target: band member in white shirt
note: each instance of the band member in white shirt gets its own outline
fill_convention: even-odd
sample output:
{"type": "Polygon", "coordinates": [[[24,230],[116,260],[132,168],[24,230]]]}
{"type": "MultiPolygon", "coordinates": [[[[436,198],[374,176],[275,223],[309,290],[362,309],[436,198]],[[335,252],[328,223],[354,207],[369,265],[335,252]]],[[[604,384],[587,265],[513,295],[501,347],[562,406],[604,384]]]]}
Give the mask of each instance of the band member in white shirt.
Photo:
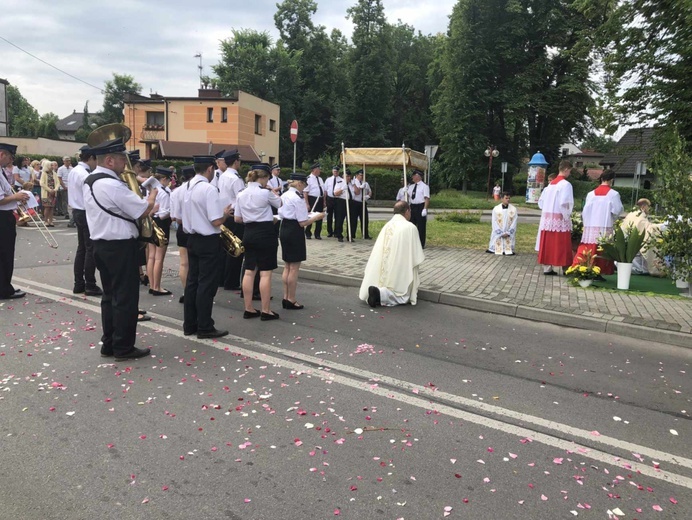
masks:
{"type": "Polygon", "coordinates": [[[358,193],[354,193],[354,206],[357,213],[357,220],[360,221],[362,235],[365,239],[370,240],[368,222],[369,224],[369,216],[367,206],[367,201],[371,198],[372,192],[368,183],[364,181],[364,171],[361,169],[356,172],[353,182],[353,185],[358,188],[358,193]]]}
{"type": "Polygon", "coordinates": [[[136,220],[149,215],[155,209],[156,189],[151,190],[146,199],[141,198],[129,189],[126,183],[119,178],[127,164],[123,139],[119,138],[94,146],[91,150],[97,158],[97,167],[84,183],[83,190],[87,221],[93,243],[95,262],[101,276],[103,294],[101,302],[103,335],[102,340],[101,355],[105,357],[115,356],[115,361],[125,361],[150,355],[150,348],[140,349],[135,346],[139,296],[139,286],[137,260],[139,231],[136,220]]]}
{"type": "Polygon", "coordinates": [[[96,167],[96,157],[86,144],[80,151],[79,161],[69,174],[68,183],[68,204],[72,209],[72,213],[77,229],[78,243],[74,261],[74,281],[73,294],[79,294],[83,293],[87,296],[99,296],[103,294],[96,281],[95,274],[96,267],[94,258],[93,245],[87,223],[83,191],[84,182],[88,176],[96,167]]]}
{"type": "MultiPolygon", "coordinates": [[[[239,173],[241,162],[241,156],[236,148],[223,153],[219,159],[225,163],[217,163],[226,166],[218,180],[219,196],[223,206],[230,206],[234,210],[237,200],[238,194],[245,189],[245,183],[239,173]]],[[[244,256],[234,257],[223,253],[223,273],[221,284],[225,290],[239,290],[241,285],[241,273],[244,256]]],[[[244,233],[244,227],[242,223],[236,223],[233,216],[229,216],[224,225],[238,237],[242,240],[244,233]]]]}
{"type": "Polygon", "coordinates": [[[282,204],[278,211],[281,218],[280,239],[284,268],[282,277],[283,285],[283,294],[282,305],[284,309],[296,310],[303,309],[303,305],[297,303],[296,296],[299,269],[302,261],[306,260],[306,238],[303,230],[305,226],[324,218],[324,213],[316,213],[309,217],[302,193],[306,186],[307,176],[295,173],[290,175],[289,188],[281,197],[282,204]]]}
{"type": "Polygon", "coordinates": [[[193,156],[196,176],[184,188],[182,211],[183,230],[188,234],[189,271],[185,290],[183,331],[185,335],[197,334],[198,338],[218,338],[228,334],[228,330],[217,330],[212,316],[213,300],[218,288],[218,271],[221,267],[220,261],[222,246],[220,236],[220,227],[231,213],[231,206],[224,207],[219,196],[219,190],[209,183],[214,176],[215,156],[193,156]]]}
{"type": "Polygon", "coordinates": [[[332,176],[325,181],[326,199],[326,220],[328,237],[333,237],[334,233],[335,207],[337,198],[334,194],[334,190],[338,183],[343,180],[339,177],[340,168],[337,164],[332,167],[332,176]]]}
{"type": "Polygon", "coordinates": [[[344,223],[348,217],[347,226],[345,231],[347,238],[350,229],[350,242],[355,239],[357,220],[357,216],[354,201],[354,196],[356,192],[360,193],[360,189],[352,184],[351,173],[347,168],[344,173],[344,177],[341,182],[336,184],[334,193],[337,198],[335,209],[336,213],[335,220],[335,228],[334,232],[339,242],[343,242],[344,230],[344,223]]]}
{"type": "Polygon", "coordinates": [[[278,314],[271,311],[270,307],[271,293],[271,279],[272,271],[277,268],[278,237],[273,222],[272,206],[278,209],[281,205],[281,199],[267,185],[270,175],[270,165],[258,164],[253,166],[246,178],[248,185],[238,196],[234,214],[236,222],[243,223],[245,227],[243,242],[245,249],[245,271],[242,282],[245,307],[244,319],[260,317],[262,321],[274,320],[279,318],[278,314]],[[253,284],[257,271],[260,275],[261,312],[253,308],[252,302],[253,284]]]}
{"type": "Polygon", "coordinates": [[[18,203],[24,203],[29,199],[29,195],[22,191],[15,193],[12,187],[12,183],[9,179],[15,180],[11,175],[12,165],[17,146],[0,142],[0,299],[13,299],[25,297],[26,293],[13,287],[11,281],[13,274],[16,237],[16,220],[13,212],[17,209],[18,203]]]}
{"type": "MultiPolygon", "coordinates": [[[[170,213],[171,219],[177,223],[177,227],[176,236],[179,254],[179,276],[183,289],[183,293],[186,286],[189,267],[187,235],[184,230],[182,218],[182,211],[183,197],[189,182],[195,175],[194,166],[184,166],[182,169],[182,179],[179,180],[180,184],[171,194],[171,211],[170,213]]],[[[184,303],[184,293],[179,299],[179,303],[184,303]]]]}
{"type": "Polygon", "coordinates": [[[418,170],[414,170],[412,174],[412,182],[408,187],[408,191],[411,214],[410,222],[414,224],[418,230],[422,247],[425,248],[426,236],[427,212],[430,199],[430,193],[429,188],[422,180],[423,173],[418,170]]]}
{"type": "Polygon", "coordinates": [[[167,241],[166,244],[159,246],[152,244],[147,244],[147,272],[150,282],[149,294],[156,296],[163,296],[172,295],[171,291],[162,288],[161,283],[164,260],[167,250],[171,227],[170,206],[171,193],[169,187],[173,173],[169,168],[160,166],[156,170],[154,177],[158,180],[162,187],[158,189],[156,200],[158,208],[153,217],[154,221],[164,233],[167,241]]]}
{"type": "MultiPolygon", "coordinates": [[[[308,211],[320,212],[324,211],[326,195],[324,183],[320,176],[321,170],[321,164],[318,162],[311,166],[311,173],[308,177],[307,186],[304,192],[304,196],[308,211]]],[[[322,220],[318,220],[315,224],[315,231],[314,235],[316,240],[321,240],[322,220]]],[[[307,239],[312,239],[312,225],[308,225],[305,229],[305,234],[307,239]]]]}

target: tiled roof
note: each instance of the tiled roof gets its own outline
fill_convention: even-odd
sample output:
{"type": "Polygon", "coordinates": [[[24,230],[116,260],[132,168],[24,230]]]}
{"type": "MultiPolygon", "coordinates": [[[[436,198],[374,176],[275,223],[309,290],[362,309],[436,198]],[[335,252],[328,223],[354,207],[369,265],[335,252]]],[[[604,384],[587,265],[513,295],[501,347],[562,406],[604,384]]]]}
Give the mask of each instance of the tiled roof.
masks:
{"type": "MultiPolygon", "coordinates": [[[[56,130],[59,132],[76,132],[82,125],[83,121],[84,113],[80,112],[74,112],[66,117],[60,120],[56,124],[56,130]]],[[[90,123],[95,122],[96,116],[95,114],[90,114],[89,119],[90,123]]]]}
{"type": "Polygon", "coordinates": [[[653,144],[654,127],[649,128],[629,129],[617,144],[614,151],[605,155],[600,164],[613,169],[617,177],[633,177],[635,174],[636,164],[639,162],[650,164],[653,154],[654,142],[653,144]]]}
{"type": "MultiPolygon", "coordinates": [[[[209,153],[209,143],[186,142],[159,140],[159,148],[162,158],[171,159],[175,158],[180,159],[191,159],[193,155],[203,155],[209,153]]],[[[230,150],[236,148],[239,150],[242,162],[259,163],[260,159],[254,149],[249,145],[221,144],[213,144],[211,153],[215,154],[223,150],[230,150]]]]}

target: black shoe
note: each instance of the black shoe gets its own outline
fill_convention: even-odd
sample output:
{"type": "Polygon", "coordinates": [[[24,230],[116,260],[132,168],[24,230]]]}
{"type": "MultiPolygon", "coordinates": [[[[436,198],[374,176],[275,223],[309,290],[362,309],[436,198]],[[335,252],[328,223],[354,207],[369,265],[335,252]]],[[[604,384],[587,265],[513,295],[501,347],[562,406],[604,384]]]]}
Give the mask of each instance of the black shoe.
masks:
{"type": "Polygon", "coordinates": [[[147,275],[141,275],[140,278],[140,283],[144,286],[148,286],[149,282],[149,279],[147,275]]]}
{"type": "Polygon", "coordinates": [[[265,321],[276,320],[280,318],[279,314],[275,313],[276,312],[267,313],[261,312],[261,321],[265,321]]]}
{"type": "Polygon", "coordinates": [[[317,240],[321,240],[322,238],[319,236],[315,236],[316,241],[317,240]]]}
{"type": "Polygon", "coordinates": [[[381,299],[379,287],[371,286],[368,289],[368,295],[367,302],[370,307],[374,308],[381,305],[381,299]]]}
{"type": "Polygon", "coordinates": [[[118,355],[115,357],[115,361],[127,361],[144,357],[148,356],[151,352],[149,348],[144,349],[140,349],[135,347],[135,348],[127,353],[118,355]]]}
{"type": "Polygon", "coordinates": [[[291,301],[287,299],[283,299],[282,302],[282,306],[284,309],[295,310],[299,310],[304,308],[304,306],[291,301]]]}
{"type": "Polygon", "coordinates": [[[10,296],[0,298],[4,300],[9,299],[16,299],[21,298],[26,296],[25,292],[20,290],[16,290],[13,294],[9,295],[10,296]]]}
{"type": "Polygon", "coordinates": [[[255,311],[254,312],[244,311],[243,318],[246,319],[250,319],[259,317],[262,315],[261,311],[255,309],[255,311]]]}
{"type": "Polygon", "coordinates": [[[97,286],[90,288],[86,288],[84,292],[86,296],[101,296],[103,295],[103,291],[97,286]]]}
{"type": "Polygon", "coordinates": [[[332,238],[334,236],[333,233],[331,233],[327,235],[328,238],[332,238]]]}
{"type": "Polygon", "coordinates": [[[368,236],[367,236],[363,239],[368,240],[372,240],[372,237],[368,236]]]}
{"type": "Polygon", "coordinates": [[[491,254],[495,254],[495,252],[488,249],[488,250],[485,251],[486,253],[491,254]]]}
{"type": "Polygon", "coordinates": [[[342,238],[338,238],[338,242],[343,243],[344,241],[344,239],[342,238]]]}
{"type": "Polygon", "coordinates": [[[73,294],[81,294],[85,292],[85,287],[83,286],[74,286],[73,289],[73,294]]]}
{"type": "Polygon", "coordinates": [[[155,296],[163,296],[172,295],[172,293],[171,292],[167,290],[162,291],[152,290],[154,289],[149,289],[149,294],[151,294],[155,296]]]}
{"type": "Polygon", "coordinates": [[[112,350],[110,351],[102,349],[101,348],[100,356],[104,358],[113,357],[113,353],[112,350]]]}
{"type": "Polygon", "coordinates": [[[68,223],[67,227],[70,228],[74,228],[77,226],[74,224],[70,224],[68,223]]]}
{"type": "Polygon", "coordinates": [[[557,272],[556,272],[552,270],[542,273],[546,276],[557,276],[557,272]]]}
{"type": "Polygon", "coordinates": [[[197,333],[197,339],[210,339],[222,337],[227,335],[230,333],[226,330],[222,330],[214,329],[210,331],[200,332],[197,333]]]}
{"type": "Polygon", "coordinates": [[[182,295],[179,299],[179,303],[183,304],[184,302],[184,295],[182,295]]]}
{"type": "Polygon", "coordinates": [[[306,239],[312,239],[312,235],[310,235],[306,234],[306,239]]]}
{"type": "Polygon", "coordinates": [[[190,336],[196,334],[197,334],[197,329],[195,329],[191,331],[184,331],[184,336],[190,336]]]}

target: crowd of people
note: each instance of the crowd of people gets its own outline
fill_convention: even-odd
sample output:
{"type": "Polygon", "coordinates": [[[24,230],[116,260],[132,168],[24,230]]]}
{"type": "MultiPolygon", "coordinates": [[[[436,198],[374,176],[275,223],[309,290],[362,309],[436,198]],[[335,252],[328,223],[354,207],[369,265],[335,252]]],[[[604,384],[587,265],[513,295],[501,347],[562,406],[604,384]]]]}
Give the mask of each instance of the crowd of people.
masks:
{"type": "MultiPolygon", "coordinates": [[[[39,200],[46,226],[53,226],[55,211],[72,209],[71,221],[77,229],[78,244],[74,262],[74,293],[101,297],[103,335],[101,355],[123,360],[146,356],[149,350],[135,347],[137,321],[152,319],[139,306],[140,286],[148,286],[152,296],[171,296],[173,291],[162,286],[162,271],[172,228],[176,230],[184,321],[184,334],[216,339],[229,333],[214,326],[213,301],[218,289],[239,290],[244,303],[243,319],[277,320],[281,316],[271,308],[271,283],[280,244],[284,267],[282,277],[282,310],[302,310],[297,293],[299,268],[307,256],[306,240],[322,240],[325,215],[327,239],[354,241],[359,224],[364,238],[370,240],[367,204],[373,193],[361,170],[354,173],[334,165],[331,176],[323,180],[319,163],[313,164],[308,175],[293,172],[287,181],[282,179],[279,165],[254,164],[244,180],[239,173],[241,158],[237,149],[193,157],[194,164],[183,168],[180,176],[174,180],[175,168],[158,167],[152,171],[151,161],[140,157],[137,151],[127,152],[122,138],[81,148],[76,167],[67,156],[59,169],[55,162],[15,158],[16,147],[0,143],[0,236],[4,244],[0,258],[0,298],[20,298],[25,294],[11,285],[16,232],[14,212],[40,191],[39,200]],[[228,255],[221,234],[241,238],[245,253],[228,255]],[[102,288],[97,283],[95,272],[99,271],[102,288]],[[144,229],[156,230],[147,236],[144,229]]],[[[425,235],[430,192],[420,171],[414,170],[410,183],[399,192],[392,219],[385,225],[372,249],[359,295],[371,307],[416,304],[419,281],[418,270],[424,259],[425,235]]],[[[563,160],[557,177],[544,189],[538,204],[542,211],[537,240],[538,260],[547,275],[556,274],[554,266],[568,268],[585,251],[594,251],[598,240],[612,232],[614,221],[623,209],[618,193],[611,188],[613,177],[611,170],[603,173],[600,186],[587,196],[583,214],[584,234],[576,258],[572,254],[571,217],[574,201],[568,178],[573,166],[563,160]]],[[[489,253],[513,256],[518,215],[508,193],[499,193],[500,203],[493,210],[489,253]]],[[[600,271],[606,275],[612,267],[604,263],[600,271]]]]}

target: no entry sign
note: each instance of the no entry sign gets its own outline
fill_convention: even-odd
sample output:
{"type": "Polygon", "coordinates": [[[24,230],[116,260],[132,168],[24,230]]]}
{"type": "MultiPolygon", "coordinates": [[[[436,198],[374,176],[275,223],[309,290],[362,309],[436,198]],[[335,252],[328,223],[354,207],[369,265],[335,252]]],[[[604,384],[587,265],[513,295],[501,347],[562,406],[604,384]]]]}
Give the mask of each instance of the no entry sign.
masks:
{"type": "Polygon", "coordinates": [[[296,143],[298,135],[298,125],[297,120],[293,120],[291,124],[290,131],[290,136],[292,143],[296,143]]]}

